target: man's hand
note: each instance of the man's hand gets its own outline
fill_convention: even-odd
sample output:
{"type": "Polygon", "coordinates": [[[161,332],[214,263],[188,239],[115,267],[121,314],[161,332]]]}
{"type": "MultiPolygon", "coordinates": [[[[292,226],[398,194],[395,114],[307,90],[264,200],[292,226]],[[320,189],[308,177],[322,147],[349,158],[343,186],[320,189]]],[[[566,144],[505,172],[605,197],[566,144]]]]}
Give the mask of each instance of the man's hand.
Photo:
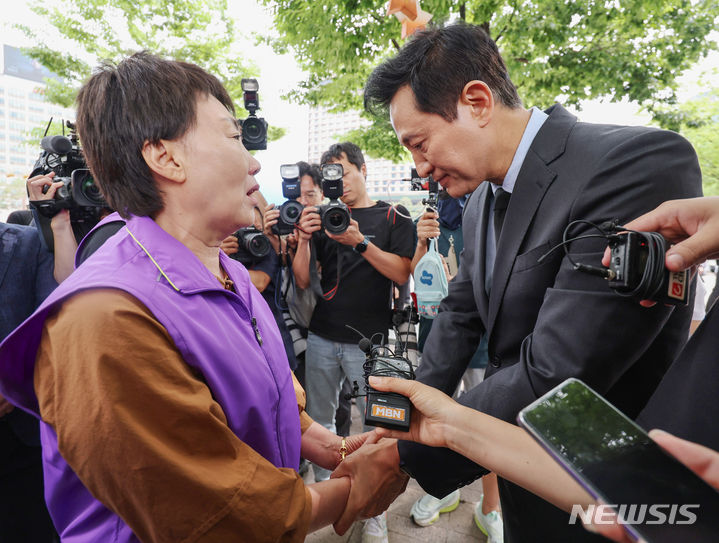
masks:
{"type": "Polygon", "coordinates": [[[297,247],[298,237],[299,232],[296,228],[292,233],[287,235],[285,239],[287,250],[295,251],[297,247]]]}
{"type": "Polygon", "coordinates": [[[272,231],[272,227],[278,223],[280,213],[279,209],[275,208],[275,204],[268,204],[265,210],[263,215],[264,219],[264,223],[263,234],[271,239],[273,235],[272,231]]]}
{"type": "Polygon", "coordinates": [[[334,525],[335,531],[342,536],[357,518],[369,518],[377,515],[386,510],[393,501],[405,490],[409,477],[399,469],[399,456],[396,440],[383,439],[377,443],[366,443],[349,457],[344,460],[332,474],[332,478],[348,476],[351,480],[350,494],[344,512],[334,525]]]}
{"type": "Polygon", "coordinates": [[[312,206],[306,206],[303,210],[299,220],[297,222],[295,231],[297,234],[299,240],[310,241],[314,232],[321,230],[321,219],[316,207],[312,206]]]}
{"type": "Polygon", "coordinates": [[[334,234],[327,232],[328,237],[344,245],[354,247],[363,241],[364,235],[360,232],[358,223],[355,219],[350,219],[350,223],[346,231],[340,234],[334,234]]]}
{"type": "Polygon", "coordinates": [[[53,182],[53,178],[55,177],[55,172],[51,172],[47,175],[39,175],[27,180],[27,187],[29,200],[33,201],[44,200],[48,200],[53,198],[58,188],[64,185],[62,182],[53,182]]]}
{"type": "Polygon", "coordinates": [[[434,211],[425,211],[417,223],[416,229],[417,231],[418,241],[425,241],[432,238],[437,238],[441,235],[438,217],[438,213],[434,211]]]}
{"type": "Polygon", "coordinates": [[[2,417],[7,414],[11,412],[14,408],[14,406],[7,401],[1,394],[0,397],[0,417],[2,417]]]}
{"type": "Polygon", "coordinates": [[[239,244],[238,239],[234,235],[230,235],[224,239],[221,243],[220,248],[223,252],[229,256],[238,252],[239,248],[239,244]]]}

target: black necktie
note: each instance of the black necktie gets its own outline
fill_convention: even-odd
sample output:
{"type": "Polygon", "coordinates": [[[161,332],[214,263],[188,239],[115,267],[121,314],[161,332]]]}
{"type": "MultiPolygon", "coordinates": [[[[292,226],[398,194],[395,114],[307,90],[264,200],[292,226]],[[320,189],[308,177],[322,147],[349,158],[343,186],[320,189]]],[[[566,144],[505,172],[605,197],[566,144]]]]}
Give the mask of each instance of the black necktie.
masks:
{"type": "Polygon", "coordinates": [[[499,187],[494,194],[495,201],[494,204],[494,211],[493,220],[495,239],[495,248],[498,243],[507,209],[508,207],[511,194],[499,187]]]}

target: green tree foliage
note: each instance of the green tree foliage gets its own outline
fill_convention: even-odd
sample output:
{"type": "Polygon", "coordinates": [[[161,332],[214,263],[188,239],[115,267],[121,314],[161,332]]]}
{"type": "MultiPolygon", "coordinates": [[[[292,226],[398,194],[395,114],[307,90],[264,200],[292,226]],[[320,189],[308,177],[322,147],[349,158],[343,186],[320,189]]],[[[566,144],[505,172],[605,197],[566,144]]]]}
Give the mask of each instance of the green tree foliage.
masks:
{"type": "MultiPolygon", "coordinates": [[[[626,97],[653,112],[660,104],[673,101],[677,76],[717,45],[707,38],[719,14],[717,0],[583,0],[578,2],[549,0],[422,0],[422,9],[433,14],[433,24],[459,18],[484,27],[498,44],[525,105],[547,106],[556,101],[576,106],[583,100],[600,97],[616,101],[626,97]]],[[[373,67],[398,50],[401,25],[394,17],[385,17],[387,0],[261,0],[273,10],[279,38],[267,40],[279,51],[292,50],[309,77],[288,97],[301,103],[325,106],[337,111],[362,108],[362,87],[373,67]]],[[[395,160],[404,156],[395,142],[387,146],[385,137],[373,133],[387,130],[386,123],[376,123],[364,133],[361,144],[373,156],[395,160]]]]}
{"type": "Polygon", "coordinates": [[[670,116],[673,124],[672,128],[678,131],[690,141],[696,150],[702,171],[704,195],[719,196],[719,88],[715,88],[689,101],[678,108],[674,108],[659,112],[663,115],[670,116]]]}
{"type": "MultiPolygon", "coordinates": [[[[221,79],[233,99],[238,116],[243,116],[241,78],[255,76],[258,72],[256,65],[236,56],[231,47],[237,36],[234,22],[227,12],[227,0],[174,0],[170,2],[155,0],[136,1],[126,0],[65,0],[56,7],[48,8],[42,0],[34,0],[32,9],[44,26],[16,25],[38,45],[25,49],[26,53],[59,76],[63,81],[47,79],[46,97],[49,101],[67,107],[71,107],[82,82],[88,78],[97,59],[116,61],[139,50],[146,50],[166,57],[198,64],[221,79]],[[53,26],[63,44],[61,48],[56,41],[49,41],[45,30],[47,22],[53,26]]],[[[284,129],[273,127],[268,135],[275,140],[284,134],[284,129]]]]}

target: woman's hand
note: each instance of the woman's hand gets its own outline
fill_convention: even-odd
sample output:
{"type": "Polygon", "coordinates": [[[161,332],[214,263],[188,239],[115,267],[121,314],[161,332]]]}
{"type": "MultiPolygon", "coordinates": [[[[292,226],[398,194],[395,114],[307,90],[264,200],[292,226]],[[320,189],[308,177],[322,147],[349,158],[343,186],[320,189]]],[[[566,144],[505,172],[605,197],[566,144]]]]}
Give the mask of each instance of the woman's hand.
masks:
{"type": "Polygon", "coordinates": [[[395,392],[409,398],[414,407],[411,417],[410,431],[406,433],[382,428],[374,430],[379,436],[414,441],[435,447],[448,447],[448,436],[452,429],[452,423],[461,423],[462,417],[461,410],[464,408],[439,390],[413,380],[384,377],[370,377],[370,385],[377,390],[395,392]]]}
{"type": "MultiPolygon", "coordinates": [[[[719,452],[689,441],[681,439],[661,430],[653,430],[648,433],[658,445],[690,469],[698,476],[714,488],[719,490],[719,452]]],[[[607,523],[603,515],[601,523],[585,525],[588,530],[602,535],[614,541],[621,543],[633,543],[634,541],[618,523],[607,523]]]]}
{"type": "MultiPolygon", "coordinates": [[[[342,437],[335,434],[314,421],[302,435],[301,446],[301,453],[302,457],[328,470],[334,470],[341,463],[341,455],[340,450],[342,443],[342,437]]],[[[373,430],[365,433],[350,436],[345,438],[346,454],[350,455],[361,447],[365,442],[374,443],[379,439],[373,430]]]]}

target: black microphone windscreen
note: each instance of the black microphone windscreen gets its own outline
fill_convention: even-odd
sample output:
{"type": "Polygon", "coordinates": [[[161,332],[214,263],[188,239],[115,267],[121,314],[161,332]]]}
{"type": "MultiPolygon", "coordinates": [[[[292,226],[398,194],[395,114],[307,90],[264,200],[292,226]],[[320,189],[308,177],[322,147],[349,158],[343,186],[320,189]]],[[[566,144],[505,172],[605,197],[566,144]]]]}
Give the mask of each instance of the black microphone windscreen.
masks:
{"type": "Polygon", "coordinates": [[[64,136],[58,135],[53,136],[46,136],[41,139],[41,148],[47,152],[62,155],[68,154],[72,149],[72,143],[70,139],[64,136]]]}
{"type": "Polygon", "coordinates": [[[358,342],[358,346],[364,353],[368,353],[371,351],[372,345],[371,341],[368,338],[364,337],[358,342]]]}

